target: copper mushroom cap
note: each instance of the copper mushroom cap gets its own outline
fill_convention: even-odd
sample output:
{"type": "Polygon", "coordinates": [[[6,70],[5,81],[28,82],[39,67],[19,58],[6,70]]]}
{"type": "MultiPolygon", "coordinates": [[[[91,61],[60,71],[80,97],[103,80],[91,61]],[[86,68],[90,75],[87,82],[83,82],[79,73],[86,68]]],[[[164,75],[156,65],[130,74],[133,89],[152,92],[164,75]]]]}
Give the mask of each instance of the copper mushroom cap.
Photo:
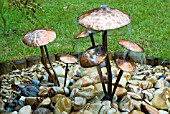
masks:
{"type": "Polygon", "coordinates": [[[129,50],[137,52],[144,52],[144,49],[142,47],[135,43],[131,41],[127,40],[120,40],[118,41],[120,45],[129,50]]]}
{"type": "Polygon", "coordinates": [[[106,30],[119,28],[124,26],[130,23],[131,21],[131,19],[129,15],[119,10],[114,8],[110,8],[106,5],[102,5],[100,8],[96,8],[89,11],[85,13],[78,17],[78,23],[86,28],[99,31],[100,30],[106,30]]]}
{"type": "MultiPolygon", "coordinates": [[[[87,30],[83,31],[82,31],[73,38],[77,39],[87,37],[91,34],[89,33],[93,33],[93,31],[87,30]]],[[[94,31],[94,33],[95,33],[95,32],[94,31]]]]}
{"type": "Polygon", "coordinates": [[[124,71],[130,72],[135,70],[135,64],[132,62],[124,60],[118,59],[116,59],[116,63],[119,68],[124,71]]]}
{"type": "Polygon", "coordinates": [[[53,30],[45,28],[41,28],[43,29],[36,29],[29,32],[24,36],[23,41],[26,45],[31,46],[37,47],[38,46],[42,46],[48,44],[48,43],[53,41],[56,37],[56,34],[53,30]]]}
{"type": "Polygon", "coordinates": [[[75,63],[79,60],[74,56],[68,54],[63,56],[62,57],[61,55],[60,60],[65,63],[71,63],[69,64],[75,63]]]}
{"type": "Polygon", "coordinates": [[[85,68],[90,67],[97,66],[98,65],[106,58],[107,54],[105,47],[101,46],[98,46],[90,48],[83,53],[80,58],[80,65],[85,68]]]}

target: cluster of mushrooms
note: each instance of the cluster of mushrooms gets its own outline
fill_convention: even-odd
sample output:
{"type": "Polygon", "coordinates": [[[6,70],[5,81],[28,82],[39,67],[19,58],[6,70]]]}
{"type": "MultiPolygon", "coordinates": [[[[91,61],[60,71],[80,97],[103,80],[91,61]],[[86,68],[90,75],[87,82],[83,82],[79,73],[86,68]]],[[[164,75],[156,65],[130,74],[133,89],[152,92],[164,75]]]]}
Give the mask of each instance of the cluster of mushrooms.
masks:
{"type": "MultiPolygon", "coordinates": [[[[112,100],[119,82],[124,71],[130,72],[135,70],[135,66],[134,62],[130,61],[128,55],[130,51],[140,52],[144,52],[144,49],[137,44],[128,40],[119,40],[118,43],[123,47],[128,50],[124,58],[115,60],[115,61],[120,71],[114,87],[112,91],[112,74],[110,62],[108,54],[107,39],[107,30],[110,30],[119,28],[128,25],[131,21],[131,17],[127,14],[117,9],[108,7],[107,5],[102,5],[100,6],[102,7],[93,9],[85,13],[78,17],[78,24],[79,24],[87,29],[86,30],[82,32],[81,32],[76,36],[73,38],[77,39],[89,36],[91,40],[92,46],[82,53],[80,57],[79,61],[81,66],[85,68],[94,67],[94,65],[97,69],[105,96],[104,96],[103,100],[110,100],[112,103],[112,100]],[[100,64],[103,62],[105,62],[105,65],[107,70],[108,80],[107,78],[107,83],[108,87],[106,92],[106,90],[100,64]],[[95,45],[95,41],[94,40],[93,35],[100,32],[102,32],[102,45],[95,45]]],[[[29,46],[40,47],[42,55],[42,64],[44,65],[47,72],[49,76],[52,80],[53,82],[56,86],[60,86],[58,81],[57,74],[53,68],[53,67],[50,61],[49,56],[46,45],[50,42],[51,42],[56,38],[56,34],[53,30],[45,28],[41,28],[43,29],[38,29],[31,31],[24,36],[23,41],[25,44],[29,46]],[[54,73],[52,74],[50,71],[46,61],[45,58],[44,49],[47,57],[51,68],[54,73]]],[[[66,63],[66,68],[64,86],[66,85],[66,81],[68,68],[68,64],[75,63],[79,60],[76,57],[66,54],[68,55],[62,56],[60,58],[62,62],[66,63]]]]}

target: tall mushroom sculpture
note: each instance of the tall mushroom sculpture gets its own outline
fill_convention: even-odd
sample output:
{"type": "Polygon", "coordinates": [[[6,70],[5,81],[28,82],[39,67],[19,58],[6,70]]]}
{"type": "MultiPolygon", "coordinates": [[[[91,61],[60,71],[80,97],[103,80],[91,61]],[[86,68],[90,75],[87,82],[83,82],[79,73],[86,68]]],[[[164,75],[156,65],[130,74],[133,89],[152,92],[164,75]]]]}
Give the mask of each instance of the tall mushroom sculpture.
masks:
{"type": "Polygon", "coordinates": [[[24,36],[23,41],[26,45],[33,47],[40,47],[42,55],[42,64],[44,65],[45,69],[47,72],[49,76],[52,80],[55,85],[58,86],[59,86],[59,82],[57,76],[57,75],[50,61],[48,52],[47,47],[46,45],[50,42],[51,42],[56,38],[56,34],[53,30],[45,28],[40,28],[42,29],[36,29],[29,32],[24,36]],[[47,57],[47,58],[52,69],[54,73],[55,77],[55,79],[52,75],[47,65],[45,58],[44,50],[45,50],[47,57]],[[56,81],[57,79],[57,83],[56,81]]]}
{"type": "MultiPolygon", "coordinates": [[[[108,51],[107,44],[107,30],[116,29],[124,26],[129,24],[131,21],[131,17],[127,14],[117,9],[108,7],[107,5],[101,5],[101,7],[100,8],[96,8],[89,11],[85,13],[78,17],[78,23],[84,27],[88,29],[91,29],[97,31],[102,31],[102,35],[103,45],[106,49],[106,51],[108,51]]],[[[106,59],[105,57],[106,66],[108,74],[108,92],[109,96],[111,96],[112,90],[112,75],[110,63],[109,58],[107,53],[106,59]]],[[[111,102],[111,97],[109,99],[111,102]]]]}

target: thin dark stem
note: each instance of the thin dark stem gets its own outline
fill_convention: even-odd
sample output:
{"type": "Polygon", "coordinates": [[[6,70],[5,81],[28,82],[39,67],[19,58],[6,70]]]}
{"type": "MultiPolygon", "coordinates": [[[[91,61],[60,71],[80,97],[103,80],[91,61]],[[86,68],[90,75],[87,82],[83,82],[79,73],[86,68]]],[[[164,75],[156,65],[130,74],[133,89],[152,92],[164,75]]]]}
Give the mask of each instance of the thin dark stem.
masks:
{"type": "Polygon", "coordinates": [[[104,82],[103,76],[102,73],[100,66],[96,66],[100,79],[100,80],[102,84],[103,89],[105,96],[107,94],[106,89],[104,82]]]}
{"type": "Polygon", "coordinates": [[[123,70],[120,69],[116,82],[114,85],[113,91],[111,95],[111,100],[112,100],[115,93],[115,92],[120,80],[123,73],[123,70]]]}
{"type": "Polygon", "coordinates": [[[49,76],[52,80],[55,85],[57,86],[57,84],[54,78],[48,68],[45,58],[43,46],[40,46],[41,51],[42,55],[42,64],[44,65],[45,69],[47,72],[49,76]]]}
{"type": "Polygon", "coordinates": [[[66,67],[65,74],[64,87],[66,86],[67,75],[68,71],[68,63],[66,63],[66,67]]]}
{"type": "Polygon", "coordinates": [[[92,33],[89,34],[89,35],[91,39],[92,46],[95,47],[95,43],[94,38],[92,33]]]}
{"type": "Polygon", "coordinates": [[[52,69],[54,73],[55,77],[55,78],[57,81],[58,86],[60,86],[59,81],[57,77],[57,75],[50,60],[48,52],[47,47],[45,44],[44,47],[46,52],[47,58],[52,69]]]}
{"type": "MultiPolygon", "coordinates": [[[[108,82],[108,95],[110,96],[112,92],[112,75],[110,62],[108,54],[107,55],[105,59],[108,76],[108,80],[107,78],[108,82]]],[[[103,46],[105,47],[106,51],[108,51],[107,46],[107,30],[103,31],[102,37],[103,41],[103,46]]],[[[111,99],[110,98],[110,100],[111,100],[111,99]]]]}

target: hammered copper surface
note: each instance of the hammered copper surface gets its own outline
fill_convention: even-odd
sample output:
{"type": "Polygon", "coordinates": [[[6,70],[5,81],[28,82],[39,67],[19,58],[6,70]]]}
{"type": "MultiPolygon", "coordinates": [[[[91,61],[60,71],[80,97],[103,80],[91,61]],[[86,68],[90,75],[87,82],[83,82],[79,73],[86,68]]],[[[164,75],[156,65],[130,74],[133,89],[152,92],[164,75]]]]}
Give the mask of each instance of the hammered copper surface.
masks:
{"type": "Polygon", "coordinates": [[[118,41],[120,45],[129,50],[137,52],[144,52],[144,49],[142,47],[135,43],[131,41],[127,40],[120,40],[118,41]]]}
{"type": "Polygon", "coordinates": [[[132,62],[124,60],[118,59],[116,59],[116,63],[119,68],[124,71],[130,72],[135,70],[135,64],[132,62]]]}
{"type": "Polygon", "coordinates": [[[48,44],[48,43],[53,41],[56,37],[56,34],[53,30],[45,28],[41,28],[43,29],[37,29],[29,32],[24,36],[23,41],[26,45],[30,46],[34,46],[34,47],[38,46],[42,46],[48,44]]]}
{"type": "Polygon", "coordinates": [[[63,56],[62,57],[61,55],[60,60],[65,63],[71,63],[69,64],[75,63],[79,60],[74,56],[68,54],[63,56]]]}
{"type": "Polygon", "coordinates": [[[106,30],[119,28],[128,24],[131,22],[131,19],[129,15],[119,10],[114,8],[110,8],[107,6],[104,5],[99,8],[96,8],[89,11],[85,13],[78,17],[78,23],[83,26],[89,29],[96,30],[106,30]]]}
{"type": "Polygon", "coordinates": [[[81,66],[87,68],[87,67],[91,67],[99,65],[106,57],[107,53],[106,54],[106,49],[102,46],[97,46],[93,48],[90,48],[83,53],[80,58],[80,62],[81,66]]]}

